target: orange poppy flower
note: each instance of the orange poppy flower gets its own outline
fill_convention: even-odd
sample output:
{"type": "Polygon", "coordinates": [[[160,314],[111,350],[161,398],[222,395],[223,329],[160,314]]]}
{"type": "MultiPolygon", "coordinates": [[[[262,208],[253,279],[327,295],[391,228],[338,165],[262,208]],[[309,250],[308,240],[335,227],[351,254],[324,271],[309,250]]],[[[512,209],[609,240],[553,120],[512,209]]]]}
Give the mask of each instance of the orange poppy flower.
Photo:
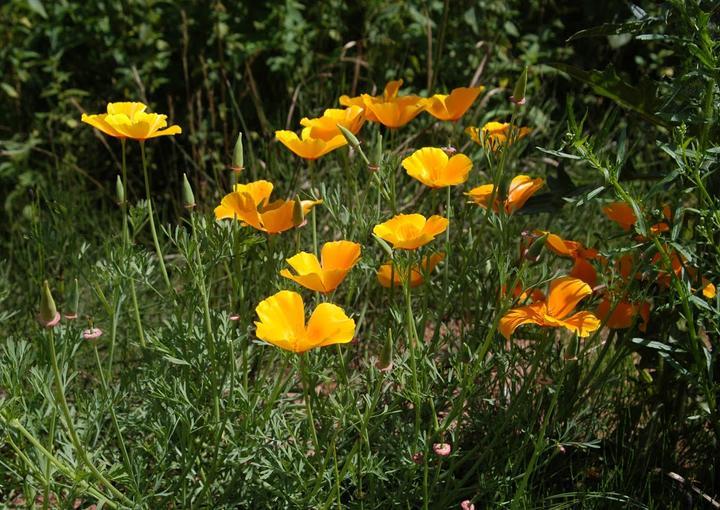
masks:
{"type": "Polygon", "coordinates": [[[365,116],[368,121],[380,123],[389,128],[396,128],[404,126],[412,120],[424,110],[423,99],[416,95],[398,96],[399,89],[403,82],[402,80],[397,80],[387,83],[382,96],[371,96],[367,94],[352,98],[345,95],[340,97],[340,104],[344,106],[359,106],[365,109],[365,116]]]}
{"type": "Polygon", "coordinates": [[[637,221],[637,217],[634,212],[633,208],[625,202],[613,202],[603,207],[602,210],[608,218],[618,224],[623,230],[628,231],[632,228],[637,221]]]}
{"type": "MultiPolygon", "coordinates": [[[[295,200],[276,200],[270,203],[269,198],[273,189],[273,184],[267,181],[261,180],[245,184],[238,184],[234,186],[234,191],[226,195],[222,200],[220,205],[214,209],[216,219],[235,219],[269,234],[276,234],[290,229],[297,226],[295,210],[297,206],[295,200]]],[[[314,206],[320,204],[323,200],[313,201],[303,200],[298,205],[302,208],[303,216],[309,212],[314,206]]]]}
{"type": "Polygon", "coordinates": [[[321,261],[313,254],[301,252],[288,259],[288,263],[294,270],[296,274],[292,274],[288,269],[284,269],[280,272],[281,276],[292,280],[308,289],[323,293],[330,293],[336,289],[359,259],[361,251],[361,245],[350,241],[341,240],[325,243],[321,251],[321,261]]]}
{"type": "MultiPolygon", "coordinates": [[[[672,271],[677,277],[681,276],[683,269],[687,270],[688,275],[692,281],[696,281],[697,275],[697,271],[694,267],[686,266],[687,259],[676,251],[666,246],[665,249],[668,252],[671,263],[672,271]]],[[[700,276],[702,295],[708,299],[712,299],[716,297],[716,289],[713,283],[709,281],[705,276],[700,276]]],[[[661,287],[669,287],[672,279],[669,273],[663,269],[658,271],[657,280],[661,287]]],[[[655,264],[659,266],[662,259],[661,253],[656,253],[651,261],[655,264]]]]}
{"type": "Polygon", "coordinates": [[[180,134],[182,130],[178,125],[167,127],[167,115],[145,112],[147,106],[139,102],[117,102],[107,104],[107,113],[90,115],[82,114],[81,121],[90,125],[110,136],[122,139],[128,138],[140,141],[161,136],[180,134]]]}
{"type": "Polygon", "coordinates": [[[638,327],[640,331],[646,332],[649,319],[650,304],[646,302],[635,304],[625,301],[619,301],[611,314],[610,312],[612,304],[610,298],[606,296],[600,303],[596,310],[596,314],[600,321],[606,321],[606,326],[611,329],[626,329],[632,326],[634,318],[639,315],[642,320],[638,327]]]}
{"type": "Polygon", "coordinates": [[[489,150],[494,152],[504,145],[509,145],[523,138],[529,134],[531,130],[527,127],[517,127],[510,124],[492,121],[485,124],[482,128],[472,127],[468,127],[464,130],[471,138],[476,143],[489,150]]]}
{"type": "Polygon", "coordinates": [[[365,121],[364,112],[364,108],[354,105],[344,109],[326,109],[321,117],[312,119],[306,118],[301,119],[300,124],[309,129],[308,137],[328,141],[339,135],[343,135],[338,128],[338,124],[347,129],[354,134],[358,133],[365,121]]]}
{"type": "Polygon", "coordinates": [[[592,287],[596,286],[597,280],[597,274],[595,268],[588,261],[599,257],[597,250],[587,248],[577,241],[566,240],[555,234],[544,231],[535,231],[539,235],[547,235],[546,240],[546,245],[551,251],[560,256],[573,258],[574,264],[569,276],[580,279],[592,287]]]}
{"type": "MultiPolygon", "coordinates": [[[[435,253],[431,255],[423,257],[421,263],[417,265],[413,265],[410,271],[409,287],[413,288],[419,286],[424,282],[424,275],[431,273],[434,269],[445,257],[445,253],[435,253]]],[[[387,263],[380,266],[377,272],[377,278],[381,286],[388,288],[401,285],[405,280],[405,274],[400,274],[399,268],[395,267],[393,272],[393,263],[387,263]]]]}
{"type": "Polygon", "coordinates": [[[425,110],[437,119],[445,121],[456,121],[465,114],[480,93],[484,90],[483,86],[469,88],[465,87],[455,88],[449,95],[443,94],[436,94],[431,97],[424,100],[425,110]]]}
{"type": "Polygon", "coordinates": [[[398,214],[391,219],[374,227],[373,233],[384,240],[392,244],[394,248],[399,249],[413,250],[430,242],[438,235],[446,230],[449,223],[449,219],[436,215],[434,215],[427,219],[422,214],[398,214]]]}
{"type": "Polygon", "coordinates": [[[431,188],[440,188],[460,184],[465,182],[472,167],[472,161],[466,156],[462,154],[456,154],[450,158],[443,149],[427,147],[418,150],[402,161],[402,165],[409,175],[431,188]]]}
{"type": "Polygon", "coordinates": [[[582,311],[567,317],[582,299],[592,294],[591,288],[584,282],[578,279],[566,276],[556,279],[551,283],[547,300],[509,310],[500,320],[499,331],[508,340],[516,328],[522,325],[530,323],[545,327],[562,327],[572,331],[582,337],[586,337],[599,328],[600,322],[596,316],[590,312],[582,311]]]}
{"type": "MultiPolygon", "coordinates": [[[[512,179],[508,191],[508,196],[504,203],[504,209],[507,214],[511,214],[522,207],[535,192],[542,187],[544,183],[543,179],[539,178],[534,179],[525,175],[518,175],[512,179]]],[[[483,208],[487,208],[493,194],[494,186],[491,184],[486,184],[474,188],[465,194],[475,203],[483,208]]],[[[494,212],[498,212],[501,202],[496,192],[493,208],[494,212]]]]}
{"type": "MultiPolygon", "coordinates": [[[[612,202],[603,207],[602,210],[608,218],[618,224],[623,230],[627,232],[634,226],[637,221],[637,217],[632,207],[628,204],[624,202],[612,202]]],[[[665,222],[660,222],[651,226],[650,231],[654,234],[658,234],[670,231],[670,226],[665,222]]],[[[671,211],[668,206],[663,206],[663,214],[669,222],[671,218],[671,211]]],[[[637,240],[643,240],[641,237],[637,240]]]]}
{"type": "Polygon", "coordinates": [[[300,138],[294,131],[280,130],[275,132],[275,138],[279,141],[294,153],[303,159],[314,160],[348,143],[343,134],[338,134],[327,140],[320,138],[315,138],[310,135],[313,127],[307,127],[302,130],[300,138]]]}
{"type": "Polygon", "coordinates": [[[256,308],[256,312],[260,320],[255,322],[257,338],[283,349],[297,353],[301,353],[313,348],[342,343],[347,343],[351,341],[355,333],[355,322],[345,314],[341,307],[328,303],[322,303],[318,305],[312,314],[306,326],[304,304],[301,296],[294,292],[285,290],[277,293],[260,302],[256,308]]]}

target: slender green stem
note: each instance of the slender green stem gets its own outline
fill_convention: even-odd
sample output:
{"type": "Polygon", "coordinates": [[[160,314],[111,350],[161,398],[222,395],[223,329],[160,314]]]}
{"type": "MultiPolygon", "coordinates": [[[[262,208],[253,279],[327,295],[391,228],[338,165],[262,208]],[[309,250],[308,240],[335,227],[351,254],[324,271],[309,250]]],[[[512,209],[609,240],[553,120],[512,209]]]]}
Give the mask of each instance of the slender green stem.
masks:
{"type": "Polygon", "coordinates": [[[113,425],[121,452],[125,469],[131,479],[136,498],[140,500],[141,496],[129,456],[117,418],[112,400],[110,396],[110,389],[107,382],[99,355],[97,345],[93,345],[95,357],[105,397],[109,400],[109,408],[113,425]]]}
{"type": "MultiPolygon", "coordinates": [[[[78,482],[82,488],[87,489],[88,493],[100,501],[103,501],[105,505],[111,508],[118,508],[117,504],[110,500],[96,488],[91,486],[88,482],[78,477],[75,471],[61,461],[41,444],[17,419],[13,419],[7,424],[11,427],[18,430],[22,436],[26,438],[36,449],[40,453],[52,464],[66,476],[72,480],[78,482]]],[[[20,452],[21,456],[28,466],[32,468],[37,469],[35,465],[30,461],[28,457],[20,452]]],[[[14,442],[10,439],[13,449],[19,450],[14,446],[14,442]]],[[[0,418],[5,423],[5,419],[0,414],[0,418]]],[[[128,500],[127,501],[132,507],[132,502],[128,500]]],[[[123,499],[127,498],[121,495],[123,499]]]]}
{"type": "Polygon", "coordinates": [[[81,460],[91,472],[99,482],[103,484],[115,496],[126,504],[133,506],[133,502],[121,493],[94,465],[90,460],[76,432],[65,396],[64,385],[58,364],[54,338],[52,332],[52,328],[49,331],[49,341],[51,362],[56,382],[56,394],[61,412],[63,416],[74,447],[81,460]]]}
{"type": "Polygon", "coordinates": [[[154,245],[161,269],[164,281],[169,291],[174,291],[169,279],[157,233],[154,218],[148,171],[144,141],[141,141],[140,144],[144,179],[148,216],[154,245]]]}
{"type": "MultiPolygon", "coordinates": [[[[405,277],[403,283],[404,293],[406,305],[406,325],[409,342],[408,346],[409,350],[414,394],[413,401],[415,413],[414,433],[416,443],[419,437],[421,421],[421,408],[420,387],[418,379],[417,356],[417,351],[419,347],[419,340],[412,308],[412,301],[409,277],[405,277]]],[[[409,264],[407,274],[409,275],[412,264],[409,264]]]]}
{"type": "Polygon", "coordinates": [[[308,422],[316,454],[319,455],[320,451],[320,447],[316,429],[315,427],[312,402],[314,391],[311,387],[311,382],[307,365],[307,353],[301,353],[299,361],[300,365],[301,377],[303,386],[304,398],[308,422]]]}

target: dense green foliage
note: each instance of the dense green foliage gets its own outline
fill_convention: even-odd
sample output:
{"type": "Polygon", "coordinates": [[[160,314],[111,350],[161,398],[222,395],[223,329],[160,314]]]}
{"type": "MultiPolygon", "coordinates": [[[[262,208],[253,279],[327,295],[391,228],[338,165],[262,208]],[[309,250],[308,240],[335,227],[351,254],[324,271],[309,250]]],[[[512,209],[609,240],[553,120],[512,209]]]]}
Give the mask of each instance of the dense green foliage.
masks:
{"type": "MultiPolygon", "coordinates": [[[[46,507],[52,493],[63,508],[94,503],[142,508],[342,508],[456,508],[465,499],[482,508],[678,508],[716,504],[720,494],[720,356],[720,300],[702,295],[702,278],[720,285],[719,8],[710,2],[676,0],[637,6],[621,2],[469,1],[258,2],[10,0],[0,5],[0,413],[0,501],[11,507],[35,500],[46,507]],[[608,263],[599,267],[598,291],[583,307],[596,309],[605,287],[634,302],[652,303],[648,328],[602,329],[587,339],[526,325],[508,342],[497,332],[499,317],[516,303],[503,291],[517,282],[539,289],[570,266],[543,247],[539,258],[518,256],[518,246],[533,229],[549,230],[598,249],[608,263]],[[298,287],[277,275],[289,256],[341,237],[363,244],[362,260],[330,299],[357,321],[356,341],[296,356],[255,339],[256,304],[278,290],[298,287]],[[336,106],[339,95],[381,91],[387,80],[400,78],[409,91],[425,96],[474,83],[485,84],[486,92],[458,124],[440,123],[425,114],[398,131],[367,124],[359,136],[368,155],[383,134],[384,149],[379,172],[371,173],[356,151],[342,148],[309,166],[272,139],[275,129],[296,129],[299,119],[336,106]],[[80,123],[80,114],[103,111],[108,101],[141,100],[183,128],[182,135],[147,142],[153,200],[172,288],[166,287],[150,234],[140,151],[136,142],[127,144],[130,243],[123,239],[123,217],[115,199],[115,182],[122,165],[121,144],[80,123]],[[407,176],[399,163],[410,148],[453,145],[474,160],[470,183],[504,185],[517,173],[543,177],[548,185],[515,216],[494,215],[465,202],[464,189],[428,190],[407,176]],[[434,249],[448,252],[443,266],[418,289],[383,289],[374,273],[390,256],[372,235],[373,226],[398,212],[451,215],[449,236],[436,239],[434,249]],[[268,179],[279,197],[323,198],[306,226],[274,237],[213,218],[212,211],[234,180],[228,168],[238,131],[245,134],[245,181],[268,179]],[[532,135],[494,155],[469,141],[462,127],[512,119],[532,128],[532,135]],[[80,289],[80,319],[45,330],[35,322],[42,283],[47,278],[61,310],[69,309],[76,278],[80,289]],[[631,205],[640,221],[626,234],[599,212],[611,200],[631,205]],[[528,103],[518,108],[507,100],[524,66],[529,66],[528,103]],[[189,176],[199,208],[188,212],[181,199],[183,172],[189,176]],[[637,278],[621,279],[615,261],[630,253],[637,278]],[[392,344],[393,370],[380,372],[374,362],[392,344]],[[652,232],[666,204],[672,212],[668,232],[652,232]],[[664,284],[674,252],[683,258],[683,269],[664,284]],[[80,336],[90,324],[105,332],[95,345],[80,336]],[[449,458],[433,454],[433,443],[452,444],[449,458]],[[58,371],[71,411],[65,416],[58,387],[58,371]],[[100,476],[107,477],[123,496],[109,492],[100,476]]],[[[306,309],[325,299],[304,290],[306,309]]]]}

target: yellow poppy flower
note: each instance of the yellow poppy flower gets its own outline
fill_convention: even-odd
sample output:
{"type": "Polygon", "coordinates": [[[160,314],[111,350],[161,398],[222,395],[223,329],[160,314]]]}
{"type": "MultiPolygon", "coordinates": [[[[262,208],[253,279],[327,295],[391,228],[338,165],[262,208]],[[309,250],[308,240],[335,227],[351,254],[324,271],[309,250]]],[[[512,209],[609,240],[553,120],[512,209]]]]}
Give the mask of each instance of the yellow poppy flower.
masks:
{"type": "MultiPolygon", "coordinates": [[[[424,275],[427,274],[429,275],[434,269],[445,257],[444,253],[435,253],[430,256],[423,257],[421,263],[417,265],[413,265],[410,272],[409,286],[413,288],[421,285],[424,281],[424,275]]],[[[404,282],[405,278],[404,274],[400,274],[399,268],[396,267],[393,272],[393,263],[387,263],[380,266],[377,272],[377,278],[381,286],[388,288],[400,285],[404,282]]]]}
{"type": "Polygon", "coordinates": [[[491,151],[495,151],[505,144],[509,145],[527,136],[530,132],[530,128],[513,126],[512,141],[508,138],[511,133],[511,125],[508,123],[501,123],[492,121],[485,124],[482,128],[472,127],[465,128],[465,132],[470,136],[473,141],[491,151]]]}
{"type": "MultiPolygon", "coordinates": [[[[512,179],[508,191],[508,196],[504,203],[504,209],[507,214],[511,214],[522,207],[535,192],[542,187],[544,183],[543,179],[539,178],[534,179],[525,175],[518,175],[512,179]]],[[[466,193],[472,201],[481,207],[487,208],[493,194],[494,187],[491,183],[473,188],[470,192],[466,193]]],[[[493,206],[493,211],[498,212],[501,202],[497,192],[495,198],[493,206]]]]}
{"type": "MultiPolygon", "coordinates": [[[[295,221],[296,200],[276,200],[270,203],[269,198],[273,189],[273,184],[267,181],[261,180],[250,183],[235,185],[234,190],[223,198],[220,205],[214,209],[216,219],[236,219],[259,230],[272,234],[280,233],[299,225],[295,221]]],[[[304,215],[308,213],[314,206],[320,204],[323,200],[313,201],[299,201],[304,215]]]]}
{"type": "Polygon", "coordinates": [[[303,159],[314,160],[338,148],[347,144],[345,137],[341,134],[334,136],[328,140],[313,137],[309,134],[313,128],[307,127],[302,130],[300,138],[295,132],[284,130],[275,131],[275,137],[279,141],[294,153],[303,159]]]}
{"type": "Polygon", "coordinates": [[[592,290],[588,284],[573,277],[561,277],[551,283],[547,300],[535,302],[529,305],[509,310],[501,319],[499,325],[499,331],[508,340],[516,328],[522,325],[530,323],[545,327],[562,327],[574,332],[581,337],[586,337],[599,328],[601,322],[593,313],[585,311],[578,312],[569,317],[568,316],[582,299],[592,294],[592,290]]]}
{"type": "Polygon", "coordinates": [[[371,96],[367,94],[352,98],[345,95],[341,96],[339,101],[342,106],[359,106],[365,109],[365,116],[368,121],[380,123],[389,128],[398,128],[408,123],[423,111],[425,106],[421,97],[412,95],[404,96],[398,96],[399,89],[403,82],[402,80],[395,80],[387,83],[382,96],[371,96]]]}
{"type": "Polygon", "coordinates": [[[301,119],[300,124],[309,129],[308,137],[328,141],[337,136],[342,134],[338,128],[338,124],[347,129],[354,134],[358,133],[365,121],[364,113],[364,109],[356,104],[345,109],[326,109],[321,117],[312,119],[306,118],[301,119]]]}
{"type": "Polygon", "coordinates": [[[259,321],[255,321],[257,338],[283,349],[297,353],[301,353],[310,349],[335,344],[350,342],[355,334],[355,322],[345,314],[341,307],[328,303],[322,303],[318,305],[312,314],[306,326],[304,304],[301,296],[294,292],[285,290],[277,293],[260,302],[256,308],[259,321]]]}
{"type": "Polygon", "coordinates": [[[288,259],[288,263],[294,270],[296,274],[292,274],[288,269],[283,269],[279,274],[311,290],[323,293],[329,293],[335,290],[356,263],[360,257],[361,245],[350,241],[343,240],[325,243],[321,251],[321,261],[313,254],[301,252],[288,259]]]}
{"type": "Polygon", "coordinates": [[[472,161],[466,156],[462,154],[457,154],[450,158],[442,149],[426,147],[418,150],[402,161],[402,165],[409,175],[426,185],[433,188],[445,187],[460,184],[465,182],[472,167],[472,161]]]}
{"type": "Polygon", "coordinates": [[[118,102],[107,104],[107,113],[92,115],[82,114],[81,121],[87,123],[106,134],[118,138],[128,138],[142,141],[160,136],[180,134],[182,130],[178,125],[167,127],[167,115],[145,112],[147,105],[137,102],[118,102]]]}
{"type": "Polygon", "coordinates": [[[427,219],[422,214],[398,214],[391,219],[374,227],[373,233],[384,240],[392,244],[394,248],[401,249],[412,250],[424,245],[431,241],[438,235],[446,230],[449,223],[448,219],[437,215],[432,216],[427,219]]]}
{"type": "Polygon", "coordinates": [[[469,88],[465,87],[455,88],[449,95],[443,94],[436,94],[431,97],[424,100],[425,110],[434,117],[440,120],[447,121],[456,121],[465,114],[480,93],[484,90],[483,86],[469,88]]]}

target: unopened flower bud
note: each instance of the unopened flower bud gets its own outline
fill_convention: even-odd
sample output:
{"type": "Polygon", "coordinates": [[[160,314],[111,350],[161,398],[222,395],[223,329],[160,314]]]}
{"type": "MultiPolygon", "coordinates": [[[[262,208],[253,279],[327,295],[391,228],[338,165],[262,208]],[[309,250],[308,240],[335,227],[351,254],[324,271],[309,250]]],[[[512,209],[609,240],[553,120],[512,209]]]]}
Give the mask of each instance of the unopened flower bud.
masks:
{"type": "Polygon", "coordinates": [[[232,165],[231,167],[234,172],[239,173],[243,170],[244,166],[244,152],[242,140],[242,132],[239,132],[237,140],[234,148],[233,155],[232,165]]]}
{"type": "Polygon", "coordinates": [[[433,450],[436,455],[443,457],[449,456],[452,450],[450,443],[434,443],[433,446],[433,450]]]}
{"type": "Polygon", "coordinates": [[[337,126],[347,141],[355,150],[360,151],[360,143],[356,136],[349,130],[343,126],[337,123],[337,126]]]}
{"type": "Polygon", "coordinates": [[[542,250],[548,238],[548,233],[536,238],[532,243],[525,251],[523,255],[525,259],[532,263],[539,261],[542,250]]]}
{"type": "Polygon", "coordinates": [[[417,452],[413,454],[411,458],[413,462],[414,463],[419,465],[423,463],[424,456],[422,452],[417,452]]]}
{"type": "Polygon", "coordinates": [[[79,279],[75,278],[67,301],[69,309],[64,313],[64,317],[69,320],[76,319],[78,315],[79,305],[79,285],[78,280],[79,279]]]}
{"type": "Polygon", "coordinates": [[[88,329],[83,330],[82,335],[83,339],[88,340],[95,340],[102,336],[103,333],[101,329],[93,327],[88,329]]]}
{"type": "Polygon", "coordinates": [[[519,78],[515,85],[510,101],[517,105],[521,105],[525,104],[526,99],[525,98],[527,82],[528,67],[526,65],[522,73],[519,78]]]}
{"type": "Polygon", "coordinates": [[[120,176],[118,175],[116,179],[116,200],[119,206],[125,204],[125,190],[120,176]]]}
{"type": "Polygon", "coordinates": [[[196,205],[194,194],[191,186],[189,182],[185,173],[183,173],[183,181],[182,185],[183,201],[184,207],[187,209],[193,209],[196,205]]]}
{"type": "Polygon", "coordinates": [[[40,324],[47,328],[51,328],[57,325],[60,320],[60,315],[57,310],[56,305],[51,292],[48,281],[44,280],[41,295],[40,310],[37,318],[40,324]]]}
{"type": "Polygon", "coordinates": [[[393,350],[393,342],[392,331],[393,330],[389,329],[383,349],[381,353],[380,357],[376,363],[376,368],[382,371],[388,371],[392,368],[393,350]]]}
{"type": "Polygon", "coordinates": [[[465,500],[460,503],[460,506],[461,510],[475,510],[475,507],[473,503],[469,500],[465,500]]]}
{"type": "Polygon", "coordinates": [[[293,206],[293,225],[297,227],[303,224],[305,220],[305,216],[303,206],[299,196],[296,196],[293,206]]]}

